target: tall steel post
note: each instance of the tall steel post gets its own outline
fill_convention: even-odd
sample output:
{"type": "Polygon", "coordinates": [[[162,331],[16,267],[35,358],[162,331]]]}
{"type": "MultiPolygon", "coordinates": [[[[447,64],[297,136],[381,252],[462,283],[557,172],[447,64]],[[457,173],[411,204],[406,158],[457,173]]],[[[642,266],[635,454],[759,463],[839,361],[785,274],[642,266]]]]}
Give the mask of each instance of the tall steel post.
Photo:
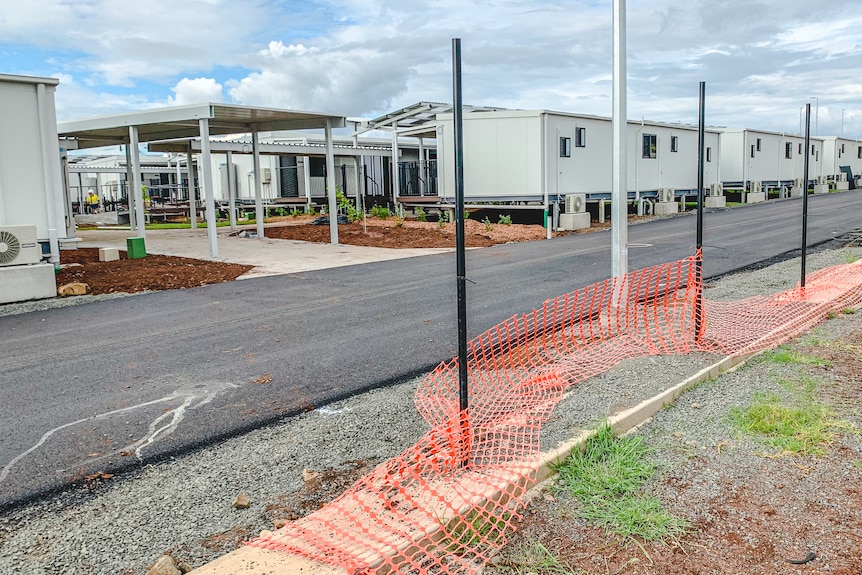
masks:
{"type": "Polygon", "coordinates": [[[615,278],[624,276],[628,270],[627,243],[627,174],[626,151],[627,119],[626,12],[625,0],[614,0],[613,9],[614,30],[613,85],[613,115],[612,122],[613,136],[612,217],[612,250],[612,274],[615,278]]]}
{"type": "Polygon", "coordinates": [[[807,234],[808,204],[809,159],[811,154],[810,145],[810,127],[811,105],[807,102],[805,116],[805,147],[803,177],[803,197],[802,220],[802,235],[801,258],[801,273],[800,286],[804,289],[806,281],[807,234]]]}
{"type": "MultiPolygon", "coordinates": [[[[468,387],[466,301],[466,274],[465,251],[464,212],[463,138],[463,122],[461,76],[461,47],[459,38],[454,38],[452,42],[453,60],[453,90],[455,173],[456,217],[456,264],[457,294],[458,334],[459,398],[462,425],[466,420],[466,413],[469,404],[468,387]]],[[[469,453],[465,453],[465,460],[461,463],[466,464],[469,453]]],[[[464,425],[461,431],[466,431],[468,426],[464,425]]]]}
{"type": "MultiPolygon", "coordinates": [[[[699,110],[698,133],[698,166],[697,191],[696,249],[701,252],[703,244],[703,216],[704,174],[705,129],[705,82],[699,82],[699,110]]],[[[696,294],[695,309],[695,338],[700,339],[701,335],[703,315],[703,302],[702,291],[703,269],[702,252],[696,261],[696,277],[700,285],[696,294]]]]}

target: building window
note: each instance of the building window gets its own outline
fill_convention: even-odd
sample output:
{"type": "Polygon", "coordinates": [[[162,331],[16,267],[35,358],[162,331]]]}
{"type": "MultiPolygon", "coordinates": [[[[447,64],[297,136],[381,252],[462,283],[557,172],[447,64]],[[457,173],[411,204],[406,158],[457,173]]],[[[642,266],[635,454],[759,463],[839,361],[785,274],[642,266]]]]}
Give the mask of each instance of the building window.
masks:
{"type": "Polygon", "coordinates": [[[571,138],[567,137],[560,137],[560,157],[571,157],[571,138]]]}
{"type": "Polygon", "coordinates": [[[711,147],[707,147],[706,150],[706,162],[711,162],[712,160],[712,149],[711,147]]]}
{"type": "Polygon", "coordinates": [[[575,131],[575,147],[586,147],[586,128],[582,127],[578,127],[575,131]]]}
{"type": "Polygon", "coordinates": [[[653,159],[657,158],[657,136],[652,134],[643,134],[642,158],[653,159]]]}
{"type": "Polygon", "coordinates": [[[815,162],[819,161],[819,151],[818,151],[816,152],[815,153],[815,162]]]}
{"type": "Polygon", "coordinates": [[[841,148],[841,153],[843,154],[845,151],[845,145],[846,144],[842,143],[841,148]]]}
{"type": "Polygon", "coordinates": [[[761,138],[757,138],[756,141],[756,149],[757,151],[761,151],[761,146],[762,140],[761,138]]]}
{"type": "Polygon", "coordinates": [[[798,155],[802,155],[803,153],[803,145],[804,144],[800,143],[798,145],[798,155]]]}
{"type": "Polygon", "coordinates": [[[753,158],[755,157],[756,146],[753,143],[750,148],[750,157],[753,158]]]}
{"type": "Polygon", "coordinates": [[[787,159],[791,159],[792,157],[792,143],[788,141],[785,145],[785,158],[787,159]]]}
{"type": "Polygon", "coordinates": [[[862,146],[858,146],[857,149],[857,159],[862,159],[862,146]]]}
{"type": "Polygon", "coordinates": [[[671,152],[678,152],[678,137],[676,136],[671,136],[671,152]]]}
{"type": "Polygon", "coordinates": [[[815,145],[812,144],[811,147],[811,155],[815,155],[815,145]]]}

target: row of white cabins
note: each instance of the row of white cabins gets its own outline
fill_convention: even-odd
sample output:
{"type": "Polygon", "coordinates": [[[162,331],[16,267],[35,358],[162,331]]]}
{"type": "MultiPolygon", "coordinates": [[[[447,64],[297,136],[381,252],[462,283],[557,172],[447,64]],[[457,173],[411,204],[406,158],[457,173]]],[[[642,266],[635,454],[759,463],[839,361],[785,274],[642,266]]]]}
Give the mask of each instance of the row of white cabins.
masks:
{"type": "MultiPolygon", "coordinates": [[[[468,202],[562,203],[566,196],[583,195],[587,202],[606,202],[611,196],[611,123],[609,118],[549,111],[491,110],[464,114],[465,197],[468,202]]],[[[452,113],[439,113],[424,131],[424,139],[394,134],[391,139],[336,136],[335,164],[337,185],[349,197],[393,205],[431,202],[450,203],[454,200],[454,178],[452,113]],[[394,183],[393,140],[397,138],[398,186],[394,183]]],[[[801,135],[746,129],[709,129],[705,133],[704,184],[710,194],[738,194],[743,201],[763,201],[773,192],[783,196],[802,184],[805,140],[801,135]]],[[[630,120],[628,127],[628,196],[641,210],[657,201],[664,203],[694,197],[697,178],[697,129],[692,126],[630,120]]],[[[323,143],[317,134],[274,133],[261,136],[267,145],[261,159],[264,200],[285,205],[325,203],[323,143]]],[[[847,175],[862,175],[862,141],[837,137],[811,137],[809,155],[809,181],[818,192],[853,187],[847,175]]],[[[220,202],[252,203],[254,196],[254,173],[247,138],[239,137],[212,143],[215,199],[220,202]]],[[[125,186],[125,163],[121,157],[83,157],[70,163],[72,201],[94,188],[104,198],[119,199],[125,186]]],[[[165,155],[142,156],[145,181],[154,197],[188,198],[187,155],[174,153],[181,148],[173,143],[150,145],[151,150],[165,150],[165,155]]]]}
{"type": "MultiPolygon", "coordinates": [[[[501,202],[541,205],[547,201],[563,212],[583,212],[588,202],[607,202],[611,191],[611,122],[608,118],[542,110],[532,111],[467,107],[464,116],[465,197],[468,203],[501,202]]],[[[454,199],[453,122],[449,105],[422,102],[373,120],[339,117],[349,134],[333,138],[335,183],[350,197],[390,205],[426,203],[450,206],[454,199]],[[389,138],[378,137],[382,130],[389,132],[389,138]],[[372,129],[378,138],[364,137],[372,129]]],[[[770,191],[785,195],[801,185],[805,153],[802,135],[746,129],[709,129],[705,133],[705,187],[711,194],[738,193],[743,202],[768,199],[770,191]]],[[[628,197],[640,210],[694,197],[697,178],[697,131],[695,126],[631,120],[628,125],[628,197]]],[[[326,203],[324,140],[319,132],[260,132],[260,173],[264,201],[289,206],[326,203]]],[[[87,156],[69,152],[63,164],[66,172],[60,176],[66,198],[53,206],[59,218],[66,217],[66,236],[74,235],[72,212],[81,212],[83,196],[92,189],[104,200],[124,199],[129,166],[127,144],[125,156],[87,156]]],[[[149,144],[149,151],[160,150],[161,154],[141,154],[141,182],[151,190],[152,197],[187,201],[189,188],[188,165],[192,166],[195,197],[200,202],[210,193],[201,178],[201,139],[193,139],[149,144]]],[[[251,203],[256,194],[249,135],[211,137],[212,196],[216,202],[251,203]]],[[[839,137],[811,137],[809,155],[809,180],[818,192],[855,186],[854,178],[862,173],[862,141],[839,137]]],[[[54,79],[1,76],[0,93],[9,122],[14,122],[31,100],[42,115],[53,114],[54,79]],[[34,99],[40,85],[48,94],[34,99]]],[[[16,224],[18,208],[5,190],[21,189],[21,181],[33,182],[35,175],[19,168],[29,164],[5,160],[0,167],[0,225],[16,224]]],[[[5,131],[3,159],[14,158],[24,139],[23,130],[5,131]]],[[[99,124],[124,125],[125,117],[97,118],[99,124]]],[[[61,142],[67,127],[81,122],[58,124],[61,142]]],[[[39,225],[40,242],[47,240],[47,226],[39,225]]],[[[250,114],[274,111],[237,106],[250,114]]]]}

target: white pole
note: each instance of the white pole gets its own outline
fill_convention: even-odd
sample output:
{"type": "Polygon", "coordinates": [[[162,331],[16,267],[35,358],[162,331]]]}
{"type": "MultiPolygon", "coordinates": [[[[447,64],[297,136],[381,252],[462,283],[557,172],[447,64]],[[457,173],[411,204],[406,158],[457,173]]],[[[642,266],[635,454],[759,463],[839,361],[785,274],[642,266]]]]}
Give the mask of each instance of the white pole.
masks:
{"type": "Polygon", "coordinates": [[[236,230],[237,226],[236,217],[236,196],[237,198],[236,186],[237,182],[235,178],[235,172],[233,168],[232,153],[233,152],[227,151],[225,155],[226,159],[226,174],[228,191],[229,217],[230,226],[231,230],[236,230]]]}
{"type": "Polygon", "coordinates": [[[209,125],[208,117],[199,119],[201,146],[201,160],[203,176],[203,181],[201,187],[201,192],[205,199],[206,209],[207,230],[210,246],[211,259],[218,259],[218,250],[216,228],[216,215],[214,201],[209,125]]]}
{"type": "Polygon", "coordinates": [[[305,191],[306,201],[306,209],[310,211],[312,204],[312,197],[310,173],[310,157],[306,155],[303,159],[303,179],[305,191]]]}
{"type": "Polygon", "coordinates": [[[627,73],[626,62],[626,11],[625,0],[614,0],[614,56],[613,85],[614,89],[613,108],[613,157],[611,239],[612,271],[613,277],[621,277],[628,272],[627,244],[627,175],[626,152],[627,110],[626,90],[627,86],[626,77],[627,73]]]}
{"type": "Polygon", "coordinates": [[[195,182],[196,169],[194,169],[193,156],[190,149],[187,153],[188,181],[188,193],[190,212],[190,219],[191,229],[197,229],[197,212],[195,182]]]}
{"type": "Polygon", "coordinates": [[[56,130],[52,136],[48,125],[52,118],[48,109],[47,91],[45,84],[39,83],[36,87],[41,149],[43,157],[42,163],[44,183],[44,195],[46,204],[47,230],[52,264],[58,270],[60,265],[59,242],[57,223],[56,201],[59,190],[59,168],[57,164],[59,157],[57,149],[56,130]]]}
{"type": "Polygon", "coordinates": [[[391,166],[392,176],[393,208],[397,210],[398,206],[398,199],[400,195],[399,163],[399,158],[398,135],[397,130],[393,130],[392,135],[392,162],[391,166]]]}
{"type": "Polygon", "coordinates": [[[132,184],[135,201],[135,218],[137,225],[137,236],[141,238],[145,238],[145,206],[142,187],[141,176],[139,144],[137,126],[129,126],[130,141],[129,146],[131,154],[132,184]]]}
{"type": "Polygon", "coordinates": [[[262,188],[259,145],[259,135],[255,127],[252,132],[253,162],[255,189],[255,212],[257,235],[258,239],[263,239],[264,235],[264,217],[262,201],[262,188]]]}
{"type": "Polygon", "coordinates": [[[175,202],[179,202],[181,199],[182,179],[181,176],[180,155],[176,155],[174,159],[176,160],[176,196],[174,200],[175,202]]]}
{"type": "MultiPolygon", "coordinates": [[[[131,146],[127,144],[125,149],[127,171],[126,176],[126,187],[128,210],[130,225],[130,230],[136,229],[137,225],[135,195],[133,191],[133,185],[134,179],[132,165],[131,146]]],[[[81,189],[81,176],[79,173],[79,193],[81,189]]],[[[79,203],[79,210],[80,208],[80,201],[79,203]]]]}
{"type": "Polygon", "coordinates": [[[338,245],[337,209],[334,161],[331,120],[327,117],[325,125],[326,155],[326,165],[328,201],[328,212],[330,223],[330,230],[331,244],[338,245]]]}

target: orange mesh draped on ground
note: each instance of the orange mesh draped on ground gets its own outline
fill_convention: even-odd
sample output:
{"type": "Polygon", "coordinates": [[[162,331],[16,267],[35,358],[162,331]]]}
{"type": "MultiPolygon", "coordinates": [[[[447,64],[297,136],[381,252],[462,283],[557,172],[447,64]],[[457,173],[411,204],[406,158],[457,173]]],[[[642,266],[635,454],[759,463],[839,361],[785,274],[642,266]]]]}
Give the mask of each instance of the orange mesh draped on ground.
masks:
{"type": "Polygon", "coordinates": [[[457,359],[440,365],[419,384],[415,398],[417,408],[431,428],[416,445],[381,465],[338,498],[316,512],[250,542],[254,546],[291,552],[356,573],[368,571],[426,574],[473,572],[503,545],[538,469],[541,428],[568,387],[610,369],[623,360],[647,355],[683,353],[697,349],[737,355],[775,346],[820,322],[827,313],[862,303],[862,261],[810,274],[806,288],[731,303],[703,302],[701,322],[697,310],[702,288],[698,275],[700,253],[690,258],[626,274],[621,280],[607,280],[545,302],[540,310],[508,319],[469,342],[469,416],[462,416],[459,407],[457,359]]]}

